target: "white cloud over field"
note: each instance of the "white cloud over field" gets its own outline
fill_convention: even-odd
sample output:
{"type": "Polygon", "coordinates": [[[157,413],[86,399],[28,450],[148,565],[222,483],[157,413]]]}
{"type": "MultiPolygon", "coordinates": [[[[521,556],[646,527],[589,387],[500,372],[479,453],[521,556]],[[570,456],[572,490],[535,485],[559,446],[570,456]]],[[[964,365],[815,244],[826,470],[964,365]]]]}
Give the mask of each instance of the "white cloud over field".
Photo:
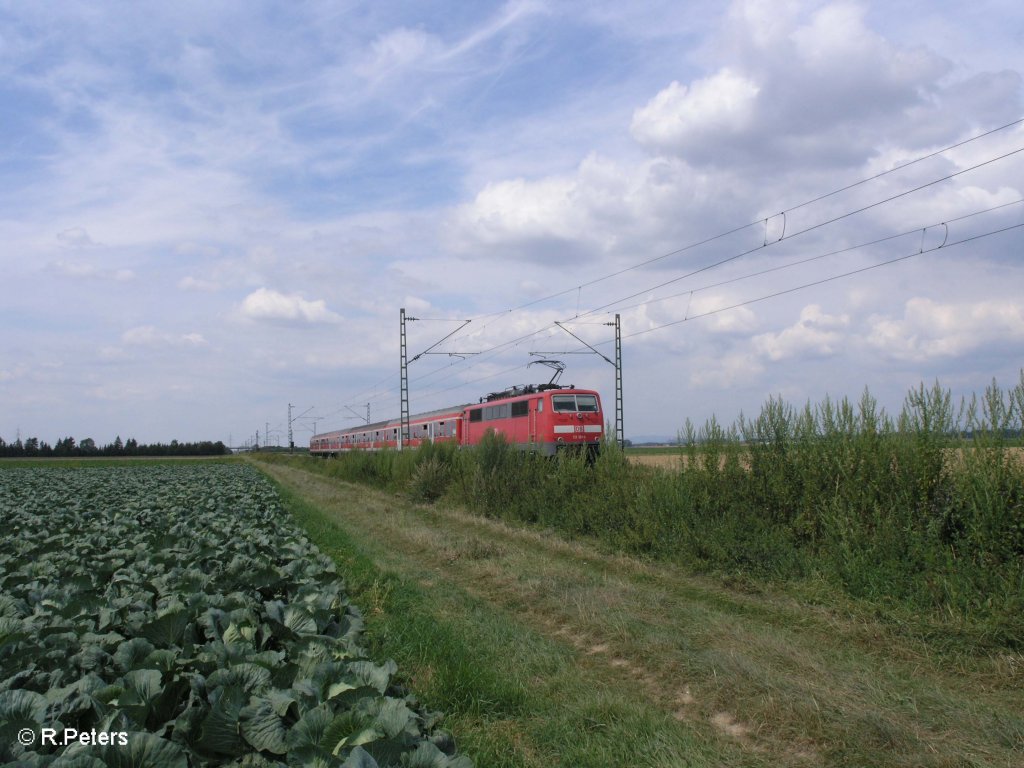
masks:
{"type": "Polygon", "coordinates": [[[1024,56],[1015,32],[1022,12],[1005,0],[970,5],[745,0],[704,8],[651,0],[634,4],[514,0],[445,8],[412,3],[302,4],[284,14],[275,4],[138,4],[115,11],[84,2],[64,2],[59,15],[32,4],[0,4],[3,20],[0,228],[5,295],[0,308],[0,436],[157,439],[239,439],[268,422],[279,431],[289,402],[335,426],[368,404],[381,419],[397,411],[398,309],[408,308],[410,355],[428,349],[468,317],[471,323],[410,367],[414,409],[441,406],[542,376],[530,353],[563,355],[567,380],[612,394],[612,370],[553,321],[610,355],[610,321],[619,312],[625,338],[627,435],[673,435],[686,418],[729,420],[778,392],[800,402],[872,389],[883,402],[898,405],[908,387],[938,378],[959,392],[1016,379],[1024,349],[1024,264],[1024,129],[1020,123],[946,150],[1024,116],[1024,56]]]}
{"type": "Polygon", "coordinates": [[[285,294],[266,288],[260,288],[245,297],[240,308],[241,314],[246,318],[258,321],[293,321],[305,323],[337,323],[342,321],[341,317],[327,308],[324,299],[308,300],[297,294],[285,294]]]}

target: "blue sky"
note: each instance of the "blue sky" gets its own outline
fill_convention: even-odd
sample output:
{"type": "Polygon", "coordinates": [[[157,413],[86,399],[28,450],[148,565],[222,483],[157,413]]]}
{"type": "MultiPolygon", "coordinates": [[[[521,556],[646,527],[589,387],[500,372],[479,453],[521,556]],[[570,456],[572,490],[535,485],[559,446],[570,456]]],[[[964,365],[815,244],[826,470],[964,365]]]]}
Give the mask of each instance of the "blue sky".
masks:
{"type": "MultiPolygon", "coordinates": [[[[163,440],[249,439],[269,423],[272,442],[286,441],[288,403],[330,428],[351,424],[352,410],[385,419],[398,413],[398,308],[429,320],[410,325],[410,352],[424,350],[455,327],[448,319],[475,318],[439,352],[493,351],[471,357],[424,357],[411,368],[413,410],[473,401],[488,391],[540,378],[530,352],[572,352],[576,345],[554,320],[608,352],[609,322],[617,310],[623,322],[627,437],[673,436],[684,422],[751,414],[772,394],[795,402],[859,395],[866,385],[892,411],[910,387],[938,379],[957,394],[1017,382],[1024,362],[1024,228],[988,234],[1024,223],[1024,127],[1020,123],[898,171],[893,168],[1024,117],[1024,12],[1013,2],[944,3],[748,2],[726,4],[638,3],[47,3],[0,2],[0,324],[0,437],[163,440]],[[794,292],[786,290],[921,251],[908,260],[794,292]],[[893,172],[805,206],[801,204],[886,171],[893,172]]],[[[613,395],[612,369],[597,357],[567,354],[565,380],[613,395]]],[[[296,442],[308,440],[312,423],[296,423],[296,442]]]]}

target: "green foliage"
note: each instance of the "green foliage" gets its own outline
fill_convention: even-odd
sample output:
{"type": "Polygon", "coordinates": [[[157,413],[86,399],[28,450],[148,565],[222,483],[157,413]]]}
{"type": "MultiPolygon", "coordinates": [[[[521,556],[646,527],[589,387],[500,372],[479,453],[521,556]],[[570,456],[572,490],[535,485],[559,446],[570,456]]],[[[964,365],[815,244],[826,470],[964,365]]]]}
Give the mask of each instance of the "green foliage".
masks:
{"type": "Polygon", "coordinates": [[[687,563],[698,569],[761,579],[825,578],[855,596],[886,606],[904,606],[978,642],[1024,648],[1024,457],[1021,443],[1024,409],[1024,370],[1019,384],[1005,392],[993,382],[982,396],[955,408],[950,393],[937,384],[912,390],[895,418],[888,416],[866,389],[857,402],[828,400],[798,409],[773,396],[754,419],[743,417],[727,428],[713,418],[699,429],[688,421],[680,437],[680,470],[657,470],[628,462],[616,445],[605,445],[594,463],[568,452],[549,460],[514,448],[497,435],[490,435],[474,450],[456,452],[450,446],[405,453],[352,454],[326,464],[329,472],[397,489],[410,488],[414,498],[430,502],[442,497],[487,515],[556,529],[569,536],[590,536],[619,551],[687,563]]]}
{"type": "Polygon", "coordinates": [[[342,578],[284,513],[274,489],[254,468],[238,464],[207,463],[170,466],[15,467],[0,470],[0,517],[7,527],[0,548],[0,735],[0,761],[29,765],[217,766],[225,764],[355,766],[396,765],[468,766],[468,761],[436,748],[451,741],[435,727],[437,716],[425,714],[393,685],[394,663],[378,664],[367,658],[360,641],[362,617],[349,603],[342,578]],[[38,738],[44,728],[126,733],[127,743],[55,745],[38,738]],[[38,737],[26,746],[15,735],[26,727],[38,737]]]}
{"type": "Polygon", "coordinates": [[[432,443],[424,442],[418,448],[415,454],[414,465],[409,483],[409,495],[415,501],[431,503],[443,496],[451,483],[454,470],[457,446],[451,443],[432,443]]]}

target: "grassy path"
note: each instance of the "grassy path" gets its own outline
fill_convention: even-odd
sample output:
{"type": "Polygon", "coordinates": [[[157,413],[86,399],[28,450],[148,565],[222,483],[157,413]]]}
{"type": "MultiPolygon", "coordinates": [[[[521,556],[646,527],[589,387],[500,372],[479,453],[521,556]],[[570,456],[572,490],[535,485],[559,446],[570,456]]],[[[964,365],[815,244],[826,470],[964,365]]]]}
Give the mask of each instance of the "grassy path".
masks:
{"type": "Polygon", "coordinates": [[[367,614],[370,642],[394,658],[426,705],[443,710],[462,750],[482,766],[1018,766],[1024,764],[1024,658],[1010,653],[987,658],[949,658],[837,604],[815,605],[784,594],[727,588],[668,567],[609,555],[590,547],[448,509],[417,506],[396,497],[285,466],[259,464],[283,489],[286,502],[314,539],[351,577],[354,600],[367,614]]]}

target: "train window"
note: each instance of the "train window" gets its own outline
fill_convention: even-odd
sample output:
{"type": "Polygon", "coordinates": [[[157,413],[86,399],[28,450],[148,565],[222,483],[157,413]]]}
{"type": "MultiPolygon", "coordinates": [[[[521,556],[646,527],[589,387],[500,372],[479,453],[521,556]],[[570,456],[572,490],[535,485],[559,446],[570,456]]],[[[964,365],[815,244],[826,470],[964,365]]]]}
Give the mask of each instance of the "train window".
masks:
{"type": "Polygon", "coordinates": [[[479,408],[469,411],[469,422],[477,422],[482,421],[483,413],[483,409],[479,408]]]}
{"type": "Polygon", "coordinates": [[[574,395],[553,395],[552,400],[553,410],[556,412],[576,412],[576,403],[574,395]]]}
{"type": "Polygon", "coordinates": [[[556,412],[598,412],[597,399],[595,395],[581,395],[553,395],[552,400],[553,410],[556,412]]]}
{"type": "Polygon", "coordinates": [[[508,418],[510,415],[510,404],[506,403],[498,405],[490,406],[484,408],[484,420],[491,420],[508,418]]]}
{"type": "Polygon", "coordinates": [[[542,413],[543,411],[544,402],[543,398],[536,399],[536,409],[537,413],[542,413]]]}
{"type": "Polygon", "coordinates": [[[528,415],[528,401],[524,400],[523,401],[519,401],[511,403],[511,417],[520,417],[528,415]]]}

